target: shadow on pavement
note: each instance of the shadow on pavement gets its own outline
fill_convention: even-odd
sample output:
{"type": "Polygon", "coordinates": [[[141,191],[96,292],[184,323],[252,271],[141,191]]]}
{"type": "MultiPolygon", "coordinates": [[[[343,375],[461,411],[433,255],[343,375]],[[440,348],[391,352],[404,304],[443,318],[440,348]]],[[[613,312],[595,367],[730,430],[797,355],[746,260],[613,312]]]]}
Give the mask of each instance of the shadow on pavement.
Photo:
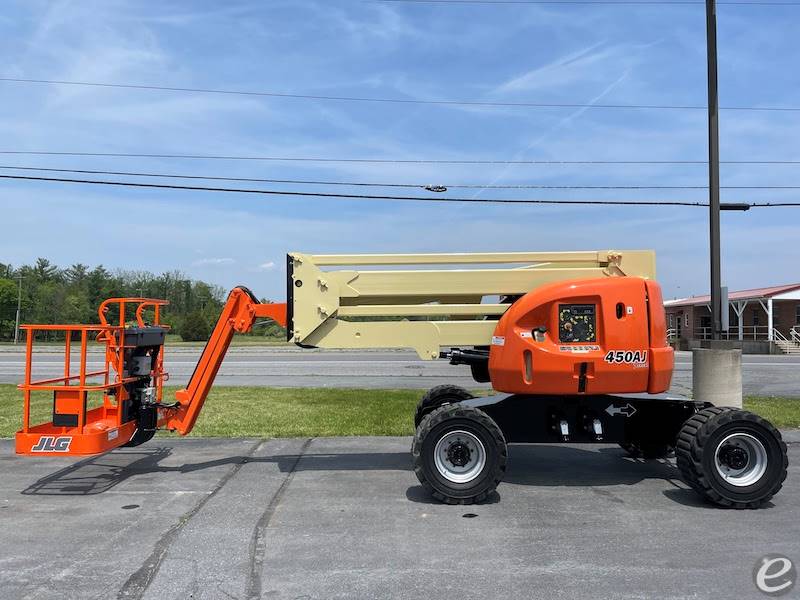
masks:
{"type": "MultiPolygon", "coordinates": [[[[410,486],[406,492],[407,499],[416,503],[437,505],[441,505],[442,503],[431,496],[422,485],[410,486]]],[[[484,501],[475,504],[483,505],[499,503],[501,497],[497,491],[493,491],[484,501]]]]}
{"type": "Polygon", "coordinates": [[[21,492],[24,495],[93,495],[105,492],[131,477],[140,474],[153,472],[160,469],[158,463],[173,452],[170,448],[158,447],[145,450],[111,452],[81,460],[40,479],[21,492]]]}
{"type": "MultiPolygon", "coordinates": [[[[298,462],[298,454],[259,457],[236,455],[212,460],[173,466],[159,464],[174,453],[170,447],[120,450],[82,460],[38,480],[21,492],[25,495],[91,495],[102,494],[130,478],[160,473],[189,473],[211,468],[254,463],[277,464],[279,472],[302,471],[411,471],[411,460],[408,452],[383,452],[303,454],[298,462]]],[[[504,481],[511,484],[542,487],[563,486],[596,486],[633,485],[647,479],[662,479],[676,487],[664,492],[665,496],[678,503],[693,506],[708,506],[681,482],[676,468],[667,461],[629,459],[621,449],[611,447],[599,449],[552,445],[510,446],[508,468],[504,481]]],[[[421,486],[413,486],[407,490],[407,498],[413,502],[436,503],[421,486]]],[[[500,495],[495,492],[486,502],[499,502],[500,495]]]]}
{"type": "Polygon", "coordinates": [[[235,455],[212,460],[175,466],[160,465],[160,461],[172,455],[172,448],[157,447],[149,449],[119,450],[82,460],[38,480],[22,491],[22,495],[95,495],[103,493],[132,477],[161,473],[188,473],[223,466],[257,463],[277,463],[280,472],[287,473],[293,471],[351,471],[392,470],[407,471],[411,469],[409,454],[405,452],[395,453],[379,453],[303,454],[299,463],[297,454],[292,454],[262,457],[235,455]]]}
{"type": "Polygon", "coordinates": [[[621,449],[611,446],[602,449],[552,445],[533,445],[529,446],[510,446],[508,468],[504,481],[521,485],[544,486],[590,486],[633,485],[647,479],[678,480],[679,476],[677,469],[666,460],[647,460],[628,458],[621,449]]]}

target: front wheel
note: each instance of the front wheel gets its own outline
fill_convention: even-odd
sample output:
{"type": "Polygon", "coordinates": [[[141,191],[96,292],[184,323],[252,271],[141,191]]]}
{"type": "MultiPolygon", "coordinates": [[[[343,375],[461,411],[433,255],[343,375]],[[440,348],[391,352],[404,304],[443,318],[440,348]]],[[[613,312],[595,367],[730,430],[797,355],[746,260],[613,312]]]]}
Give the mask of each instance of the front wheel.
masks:
{"type": "Polygon", "coordinates": [[[750,412],[733,408],[709,407],[698,412],[683,425],[679,434],[676,451],[677,465],[685,481],[700,494],[715,504],[738,509],[757,508],[765,504],[780,490],[787,475],[788,462],[787,449],[778,430],[766,420],[750,412]]]}
{"type": "Polygon", "coordinates": [[[488,415],[479,409],[453,404],[439,407],[424,418],[417,430],[412,447],[414,470],[420,482],[436,499],[451,504],[469,504],[485,500],[501,481],[506,469],[507,457],[507,447],[502,431],[488,415]]]}

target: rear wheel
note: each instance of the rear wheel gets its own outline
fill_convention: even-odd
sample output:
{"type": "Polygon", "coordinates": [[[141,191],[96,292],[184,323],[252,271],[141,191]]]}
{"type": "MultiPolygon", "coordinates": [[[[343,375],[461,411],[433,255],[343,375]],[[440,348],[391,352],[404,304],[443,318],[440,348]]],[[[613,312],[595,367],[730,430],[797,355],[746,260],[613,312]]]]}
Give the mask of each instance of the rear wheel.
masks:
{"type": "Polygon", "coordinates": [[[707,499],[721,506],[740,509],[760,507],[770,500],[781,488],[787,475],[788,461],[786,445],[782,440],[780,432],[768,421],[752,413],[734,408],[710,407],[699,412],[685,422],[679,434],[676,452],[677,464],[686,483],[707,499]]]}
{"type": "Polygon", "coordinates": [[[445,384],[434,387],[427,392],[420,401],[417,406],[414,419],[415,427],[418,427],[425,416],[440,406],[447,404],[455,403],[470,399],[474,397],[468,390],[459,386],[445,384]]]}
{"type": "Polygon", "coordinates": [[[507,451],[505,439],[501,430],[491,418],[479,409],[453,404],[439,407],[424,418],[415,435],[412,447],[414,470],[420,482],[436,499],[451,504],[469,504],[485,500],[501,481],[506,469],[507,451]]]}

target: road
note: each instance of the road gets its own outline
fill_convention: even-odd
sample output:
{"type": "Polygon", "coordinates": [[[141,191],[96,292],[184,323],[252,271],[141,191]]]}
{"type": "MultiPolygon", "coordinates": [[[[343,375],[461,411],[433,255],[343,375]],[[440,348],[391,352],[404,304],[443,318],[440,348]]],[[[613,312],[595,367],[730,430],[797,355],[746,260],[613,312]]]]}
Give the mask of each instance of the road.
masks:
{"type": "MultiPolygon", "coordinates": [[[[467,366],[450,366],[445,360],[421,361],[413,351],[325,351],[267,347],[261,348],[233,348],[229,353],[218,375],[218,384],[235,386],[254,385],[286,387],[426,388],[442,383],[449,383],[475,388],[482,387],[471,379],[467,366]]],[[[800,397],[800,356],[744,355],[743,360],[743,386],[745,395],[767,395],[800,397]]],[[[166,365],[171,374],[170,384],[184,385],[190,377],[201,349],[189,348],[167,348],[166,365]]],[[[24,355],[4,348],[0,353],[0,383],[18,383],[22,380],[24,355]]],[[[34,355],[35,377],[57,377],[63,373],[63,360],[60,353],[42,352],[34,355]]],[[[678,352],[672,392],[685,393],[691,390],[691,352],[678,352]]],[[[100,368],[100,353],[90,353],[90,368],[100,368]]]]}
{"type": "Polygon", "coordinates": [[[752,511],[721,510],[704,503],[679,480],[673,461],[642,461],[624,457],[620,448],[600,445],[511,446],[506,478],[487,504],[463,507],[432,503],[410,470],[409,438],[362,438],[245,440],[159,438],[146,445],[84,460],[15,457],[11,440],[0,441],[0,531],[0,587],[3,599],[178,598],[441,599],[503,598],[560,599],[674,599],[763,598],[751,579],[754,566],[767,553],[780,553],[800,564],[800,434],[789,432],[790,472],[784,488],[766,508],[752,511]]]}

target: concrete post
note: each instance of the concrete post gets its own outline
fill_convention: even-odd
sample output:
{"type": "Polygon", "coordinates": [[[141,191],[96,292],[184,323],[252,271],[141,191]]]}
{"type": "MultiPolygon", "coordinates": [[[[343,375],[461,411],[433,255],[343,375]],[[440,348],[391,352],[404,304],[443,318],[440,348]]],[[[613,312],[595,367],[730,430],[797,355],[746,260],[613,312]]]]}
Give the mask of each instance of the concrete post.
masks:
{"type": "Polygon", "coordinates": [[[735,349],[720,349],[701,348],[693,350],[693,400],[709,402],[717,406],[742,407],[742,371],[741,350],[735,349]]]}

